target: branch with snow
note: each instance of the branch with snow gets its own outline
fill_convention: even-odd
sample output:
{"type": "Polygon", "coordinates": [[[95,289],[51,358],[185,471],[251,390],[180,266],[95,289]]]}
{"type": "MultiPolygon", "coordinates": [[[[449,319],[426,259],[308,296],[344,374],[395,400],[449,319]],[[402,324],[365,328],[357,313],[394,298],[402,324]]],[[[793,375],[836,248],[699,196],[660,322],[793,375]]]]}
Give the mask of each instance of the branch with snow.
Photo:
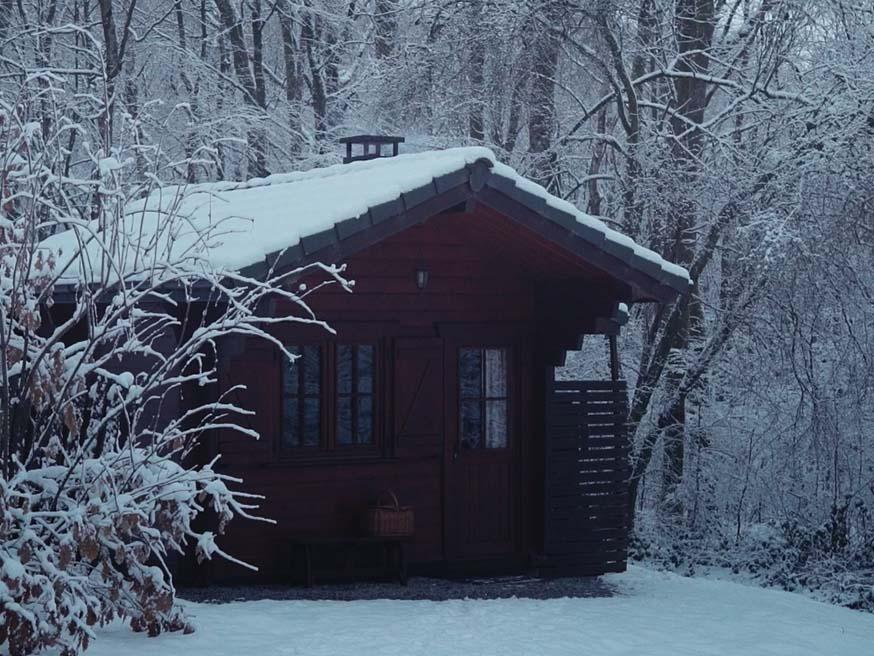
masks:
{"type": "Polygon", "coordinates": [[[269,340],[291,360],[295,359],[274,336],[275,325],[301,323],[331,330],[309,307],[306,298],[326,284],[351,288],[341,268],[315,264],[289,271],[271,269],[258,279],[209,262],[204,251],[234,240],[226,221],[200,222],[184,211],[185,188],[167,204],[158,201],[159,219],[149,224],[132,220],[133,196],[160,198],[161,191],[124,182],[134,159],[118,152],[91,151],[92,176],[85,180],[59,174],[65,154],[54,134],[43,134],[41,124],[23,121],[15,106],[0,104],[0,527],[0,646],[17,655],[52,647],[72,655],[88,647],[94,627],[121,616],[139,631],[191,630],[176,602],[169,562],[172,555],[191,552],[200,560],[221,557],[246,566],[220,546],[222,533],[234,518],[269,522],[258,515],[258,498],[235,489],[240,482],[218,473],[212,465],[192,466],[190,456],[203,436],[213,430],[232,430],[256,439],[260,436],[239,424],[249,411],[228,401],[228,391],[216,398],[187,392],[216,388],[218,342],[232,336],[269,340]],[[278,300],[293,309],[276,318],[264,310],[278,300]],[[190,401],[179,411],[182,394],[190,401]]]}

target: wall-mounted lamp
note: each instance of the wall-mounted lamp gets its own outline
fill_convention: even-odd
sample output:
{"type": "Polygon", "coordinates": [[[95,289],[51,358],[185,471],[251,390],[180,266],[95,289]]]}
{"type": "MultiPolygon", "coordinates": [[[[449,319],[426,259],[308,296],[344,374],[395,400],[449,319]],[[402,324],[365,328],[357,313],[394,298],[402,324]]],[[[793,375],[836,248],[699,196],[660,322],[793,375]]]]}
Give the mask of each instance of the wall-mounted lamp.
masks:
{"type": "Polygon", "coordinates": [[[416,285],[419,290],[424,290],[428,284],[429,278],[429,271],[424,268],[418,268],[415,273],[416,285]]]}

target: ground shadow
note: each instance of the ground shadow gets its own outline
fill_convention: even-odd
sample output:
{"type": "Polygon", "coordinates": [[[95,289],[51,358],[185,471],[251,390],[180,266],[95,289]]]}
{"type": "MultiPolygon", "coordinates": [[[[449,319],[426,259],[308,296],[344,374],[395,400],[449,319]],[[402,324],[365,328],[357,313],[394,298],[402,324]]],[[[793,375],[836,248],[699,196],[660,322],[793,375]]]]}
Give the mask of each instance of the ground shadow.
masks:
{"type": "Polygon", "coordinates": [[[236,586],[180,589],[178,593],[181,598],[202,603],[225,603],[237,601],[272,600],[340,600],[344,601],[384,599],[445,601],[455,599],[493,599],[506,598],[551,599],[569,597],[581,598],[594,597],[600,598],[618,596],[617,590],[603,579],[596,577],[541,579],[524,576],[505,576],[458,579],[446,579],[419,577],[412,577],[406,586],[385,582],[355,582],[322,584],[311,587],[267,585],[259,586],[236,586]]]}

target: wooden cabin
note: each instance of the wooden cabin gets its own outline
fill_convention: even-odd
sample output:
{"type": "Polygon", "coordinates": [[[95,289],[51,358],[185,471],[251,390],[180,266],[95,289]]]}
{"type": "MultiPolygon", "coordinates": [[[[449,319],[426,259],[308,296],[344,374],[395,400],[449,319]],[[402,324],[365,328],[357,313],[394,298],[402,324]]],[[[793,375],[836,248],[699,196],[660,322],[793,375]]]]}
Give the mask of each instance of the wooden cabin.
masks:
{"type": "MultiPolygon", "coordinates": [[[[624,427],[626,389],[622,380],[556,382],[553,371],[586,335],[617,335],[626,302],[668,302],[688,288],[688,274],[495,161],[489,150],[475,147],[379,158],[379,138],[361,137],[349,140],[346,164],[224,191],[229,211],[265,213],[287,217],[289,235],[277,234],[277,253],[245,268],[250,273],[267,266],[292,267],[310,262],[343,263],[355,286],[351,294],[334,284],[310,295],[308,303],[337,333],[302,325],[278,328],[276,336],[301,358],[292,366],[272,344],[239,338],[226,340],[219,355],[223,390],[240,385],[233,401],[255,411],[248,426],[261,434],[260,442],[229,433],[214,435],[205,458],[220,452],[223,471],[244,480],[247,491],[263,495],[262,514],[277,521],[276,526],[236,520],[223,538],[223,549],[259,567],[257,581],[285,581],[301,559],[295,545],[365,540],[367,510],[392,495],[415,512],[415,532],[403,541],[406,560],[413,571],[482,573],[525,570],[544,574],[593,574],[624,570],[626,562],[628,446],[624,427]],[[355,156],[351,147],[367,143],[365,156],[355,156]],[[244,197],[257,190],[258,208],[244,197]]],[[[210,582],[226,582],[252,578],[252,573],[229,562],[207,563],[210,582]]],[[[279,303],[269,310],[277,315],[294,310],[279,303]]]]}

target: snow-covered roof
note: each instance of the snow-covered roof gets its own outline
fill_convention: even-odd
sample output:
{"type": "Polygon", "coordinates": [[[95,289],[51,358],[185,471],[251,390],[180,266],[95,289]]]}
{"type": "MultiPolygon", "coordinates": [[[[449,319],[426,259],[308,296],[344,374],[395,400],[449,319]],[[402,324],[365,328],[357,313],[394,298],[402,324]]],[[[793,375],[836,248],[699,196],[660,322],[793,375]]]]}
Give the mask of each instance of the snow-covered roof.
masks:
{"type": "MultiPolygon", "coordinates": [[[[489,204],[488,193],[502,194],[544,216],[574,235],[603,261],[590,262],[598,267],[616,260],[618,269],[638,271],[660,287],[685,292],[689,283],[688,272],[573,206],[497,161],[487,148],[469,147],[402,155],[236,182],[163,187],[126,207],[125,231],[130,238],[151,241],[154,249],[169,258],[196,252],[200,265],[222,270],[244,270],[271,265],[281,255],[281,263],[295,264],[391,216],[402,214],[449,190],[462,186],[479,201],[489,204]],[[170,215],[183,219],[168,221],[170,215]]],[[[76,251],[78,236],[63,232],[45,241],[45,246],[71,253],[76,251]]],[[[77,266],[70,268],[69,276],[86,279],[77,266]]],[[[91,262],[100,261],[96,252],[91,262]]]]}

